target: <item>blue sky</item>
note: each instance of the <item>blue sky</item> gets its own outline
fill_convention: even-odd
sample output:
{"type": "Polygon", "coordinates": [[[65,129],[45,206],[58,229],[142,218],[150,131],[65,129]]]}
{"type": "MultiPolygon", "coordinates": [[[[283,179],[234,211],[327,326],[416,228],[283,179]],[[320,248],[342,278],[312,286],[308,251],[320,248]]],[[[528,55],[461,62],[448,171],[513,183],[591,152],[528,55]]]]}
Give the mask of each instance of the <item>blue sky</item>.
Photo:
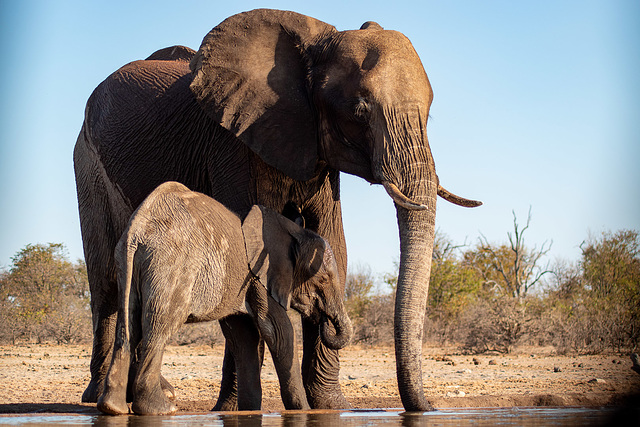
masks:
{"type": "MultiPolygon", "coordinates": [[[[182,44],[197,49],[205,34],[228,15],[260,7],[293,10],[323,20],[342,30],[359,28],[364,21],[375,20],[386,28],[402,31],[413,43],[424,64],[435,94],[428,133],[441,183],[455,193],[485,202],[479,209],[464,209],[439,200],[436,226],[455,242],[474,244],[481,233],[494,243],[506,241],[506,233],[512,229],[512,209],[522,224],[531,205],[533,222],[525,237],[531,247],[553,239],[550,258],[578,259],[579,245],[590,233],[627,228],[640,229],[640,12],[638,1],[424,1],[417,2],[335,1],[313,2],[239,0],[222,6],[213,1],[145,2],[131,0],[102,2],[25,0],[18,2],[0,1],[0,55],[3,63],[0,96],[0,267],[9,265],[11,257],[28,243],[63,242],[72,259],[83,257],[71,155],[82,122],[85,103],[94,88],[115,69],[167,45],[182,44]]],[[[369,265],[375,274],[393,271],[399,253],[395,209],[383,189],[355,177],[342,175],[343,213],[350,265],[369,265]]]]}

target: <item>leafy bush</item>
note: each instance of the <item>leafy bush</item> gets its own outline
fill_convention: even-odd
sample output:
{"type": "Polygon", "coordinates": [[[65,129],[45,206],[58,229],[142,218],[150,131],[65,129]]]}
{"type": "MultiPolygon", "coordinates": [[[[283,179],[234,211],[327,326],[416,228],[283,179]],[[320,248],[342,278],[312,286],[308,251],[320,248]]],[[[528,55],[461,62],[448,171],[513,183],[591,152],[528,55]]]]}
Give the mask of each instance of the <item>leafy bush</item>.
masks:
{"type": "Polygon", "coordinates": [[[88,340],[91,336],[91,317],[89,305],[89,293],[86,269],[83,261],[72,263],[67,260],[63,244],[50,243],[46,245],[28,245],[13,257],[11,267],[0,274],[0,317],[6,320],[0,323],[0,340],[14,343],[18,340],[40,343],[51,339],[59,343],[73,343],[88,340]]]}

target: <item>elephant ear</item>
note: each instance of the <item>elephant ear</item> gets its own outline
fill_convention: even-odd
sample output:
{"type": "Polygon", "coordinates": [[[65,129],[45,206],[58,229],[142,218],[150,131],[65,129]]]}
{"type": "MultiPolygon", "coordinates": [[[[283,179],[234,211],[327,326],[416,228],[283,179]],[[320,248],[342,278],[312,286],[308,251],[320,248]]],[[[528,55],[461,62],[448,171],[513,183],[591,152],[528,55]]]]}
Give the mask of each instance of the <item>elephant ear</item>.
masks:
{"type": "Polygon", "coordinates": [[[317,132],[307,81],[308,68],[301,47],[304,42],[319,37],[323,34],[336,31],[334,27],[309,17],[292,12],[263,9],[233,15],[211,30],[191,62],[193,77],[191,89],[200,104],[212,118],[243,141],[268,164],[297,180],[307,180],[313,176],[318,159],[317,132]]]}
{"type": "Polygon", "coordinates": [[[301,228],[291,233],[298,244],[293,246],[294,252],[294,259],[296,260],[294,276],[297,278],[297,282],[302,283],[308,280],[318,273],[324,261],[325,252],[328,247],[328,243],[320,236],[316,233],[312,231],[301,228]]]}
{"type": "Polygon", "coordinates": [[[268,290],[271,296],[285,309],[289,309],[293,283],[294,265],[291,255],[291,247],[295,244],[295,240],[289,231],[288,224],[295,225],[278,213],[262,206],[254,205],[244,221],[242,226],[249,267],[252,272],[268,290]]]}

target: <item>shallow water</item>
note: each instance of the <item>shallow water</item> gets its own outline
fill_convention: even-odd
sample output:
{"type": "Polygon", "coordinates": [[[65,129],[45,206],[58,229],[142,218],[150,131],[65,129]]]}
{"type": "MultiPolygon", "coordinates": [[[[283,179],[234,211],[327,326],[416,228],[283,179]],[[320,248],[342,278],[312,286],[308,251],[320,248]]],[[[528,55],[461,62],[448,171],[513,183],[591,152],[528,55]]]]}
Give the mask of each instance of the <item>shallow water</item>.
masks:
{"type": "Polygon", "coordinates": [[[265,414],[189,414],[170,416],[43,415],[0,416],[0,425],[26,425],[41,426],[45,425],[86,426],[86,425],[111,427],[130,426],[138,427],[147,426],[216,426],[274,426],[319,426],[441,426],[445,427],[462,425],[485,426],[594,426],[606,424],[613,414],[613,409],[583,408],[516,408],[460,409],[455,408],[423,413],[410,413],[398,411],[368,410],[361,410],[334,412],[311,411],[311,412],[293,411],[265,414]]]}

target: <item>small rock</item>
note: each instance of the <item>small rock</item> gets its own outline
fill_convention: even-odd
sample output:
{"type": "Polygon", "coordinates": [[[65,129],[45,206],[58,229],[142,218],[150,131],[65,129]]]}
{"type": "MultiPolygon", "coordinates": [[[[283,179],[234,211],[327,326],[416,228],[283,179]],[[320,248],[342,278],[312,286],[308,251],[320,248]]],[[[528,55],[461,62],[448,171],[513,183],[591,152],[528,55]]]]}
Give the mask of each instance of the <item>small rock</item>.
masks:
{"type": "Polygon", "coordinates": [[[479,359],[475,358],[473,358],[472,361],[474,365],[480,365],[481,363],[481,361],[479,359]]]}
{"type": "Polygon", "coordinates": [[[370,385],[369,384],[365,384],[360,388],[363,389],[369,389],[370,387],[370,385]]]}
{"type": "Polygon", "coordinates": [[[617,364],[618,362],[618,360],[614,359],[612,361],[613,364],[617,364]]]}
{"type": "Polygon", "coordinates": [[[559,367],[557,366],[553,368],[553,372],[557,373],[562,372],[562,369],[559,367]]]}
{"type": "Polygon", "coordinates": [[[69,366],[65,365],[64,364],[62,368],[65,370],[69,370],[70,369],[69,366]]]}
{"type": "Polygon", "coordinates": [[[490,365],[497,365],[497,362],[495,360],[491,360],[487,363],[490,365]]]}
{"type": "Polygon", "coordinates": [[[353,380],[357,379],[357,377],[352,375],[349,375],[348,378],[349,380],[353,380]]]}
{"type": "Polygon", "coordinates": [[[466,393],[460,390],[456,390],[448,392],[447,392],[446,396],[449,397],[463,397],[467,394],[466,393]]]}
{"type": "Polygon", "coordinates": [[[465,369],[463,370],[456,371],[456,373],[463,374],[469,374],[473,372],[469,369],[465,369]]]}
{"type": "Polygon", "coordinates": [[[577,366],[578,368],[582,368],[583,367],[583,363],[579,363],[577,366]]]}
{"type": "Polygon", "coordinates": [[[446,365],[454,366],[457,364],[453,361],[449,361],[444,364],[446,365]]]}
{"type": "Polygon", "coordinates": [[[189,380],[194,378],[190,375],[187,375],[183,377],[182,376],[181,380],[189,380]]]}
{"type": "Polygon", "coordinates": [[[588,383],[593,384],[606,384],[606,381],[603,379],[595,378],[590,380],[589,379],[588,383]]]}

